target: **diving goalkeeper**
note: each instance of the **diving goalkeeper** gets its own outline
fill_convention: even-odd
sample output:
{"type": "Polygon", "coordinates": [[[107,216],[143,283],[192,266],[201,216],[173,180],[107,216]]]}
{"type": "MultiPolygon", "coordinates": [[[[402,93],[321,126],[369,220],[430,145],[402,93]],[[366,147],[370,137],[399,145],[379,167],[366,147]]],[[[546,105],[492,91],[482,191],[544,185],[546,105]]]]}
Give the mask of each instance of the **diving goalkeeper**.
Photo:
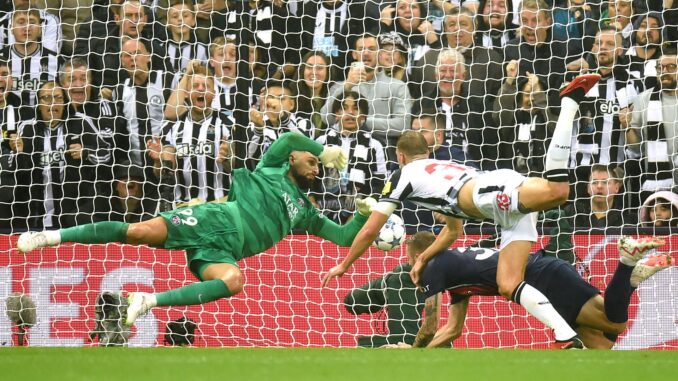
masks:
{"type": "Polygon", "coordinates": [[[321,145],[299,134],[286,133],[273,143],[253,172],[243,168],[234,171],[232,187],[228,202],[204,204],[161,213],[159,217],[139,223],[101,222],[52,231],[22,233],[16,247],[22,252],[28,252],[37,248],[68,242],[91,244],[118,242],[130,244],[144,244],[154,247],[186,250],[188,268],[201,281],[179,288],[156,294],[138,292],[130,293],[125,323],[131,326],[137,318],[157,306],[175,306],[201,304],[235,295],[243,290],[243,278],[237,263],[241,259],[258,254],[272,247],[294,229],[303,230],[343,246],[349,246],[369,215],[371,202],[364,200],[356,201],[358,212],[351,221],[343,225],[338,225],[324,217],[307,198],[306,191],[313,183],[319,171],[319,162],[328,167],[343,169],[348,162],[341,147],[321,145]]]}

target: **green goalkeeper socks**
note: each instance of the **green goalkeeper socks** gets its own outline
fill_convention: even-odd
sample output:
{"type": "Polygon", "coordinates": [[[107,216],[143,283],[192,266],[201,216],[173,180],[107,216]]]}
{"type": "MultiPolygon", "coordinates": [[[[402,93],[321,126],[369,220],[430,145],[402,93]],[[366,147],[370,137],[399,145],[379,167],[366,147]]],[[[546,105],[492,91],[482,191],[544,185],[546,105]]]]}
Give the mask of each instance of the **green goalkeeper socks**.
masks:
{"type": "Polygon", "coordinates": [[[61,242],[74,242],[86,244],[93,244],[115,242],[119,242],[124,243],[126,240],[126,236],[129,225],[128,223],[109,221],[95,223],[77,226],[60,230],[61,238],[61,242]]]}
{"type": "Polygon", "coordinates": [[[172,306],[191,305],[207,303],[221,298],[225,298],[231,296],[229,289],[222,280],[217,279],[213,280],[195,283],[176,289],[161,293],[156,294],[157,306],[172,306]]]}

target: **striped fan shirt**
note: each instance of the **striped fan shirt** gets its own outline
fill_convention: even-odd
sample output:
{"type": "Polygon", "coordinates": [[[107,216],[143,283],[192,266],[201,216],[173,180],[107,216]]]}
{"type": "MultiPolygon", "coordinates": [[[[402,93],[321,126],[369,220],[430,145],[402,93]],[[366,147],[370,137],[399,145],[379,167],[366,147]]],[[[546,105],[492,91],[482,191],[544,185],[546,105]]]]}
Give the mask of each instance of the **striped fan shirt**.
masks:
{"type": "Polygon", "coordinates": [[[33,54],[25,56],[17,52],[14,47],[8,49],[5,56],[9,57],[11,74],[13,78],[12,92],[21,98],[21,106],[34,106],[37,102],[37,91],[44,82],[56,79],[59,63],[56,53],[41,46],[33,54]]]}
{"type": "Polygon", "coordinates": [[[230,140],[230,131],[233,121],[216,112],[201,121],[194,121],[189,112],[177,122],[167,122],[163,128],[162,139],[163,144],[173,146],[176,151],[177,168],[178,172],[175,194],[175,201],[188,201],[194,198],[200,198],[206,201],[210,201],[221,198],[227,195],[230,182],[229,168],[218,162],[217,158],[221,142],[230,140]]]}

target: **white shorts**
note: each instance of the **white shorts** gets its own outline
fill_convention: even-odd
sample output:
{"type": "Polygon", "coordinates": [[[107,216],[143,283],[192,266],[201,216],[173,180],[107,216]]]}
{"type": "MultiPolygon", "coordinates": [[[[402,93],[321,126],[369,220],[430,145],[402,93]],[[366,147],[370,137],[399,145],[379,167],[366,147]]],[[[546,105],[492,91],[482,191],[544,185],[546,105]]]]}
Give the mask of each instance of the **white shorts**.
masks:
{"type": "Polygon", "coordinates": [[[525,241],[536,242],[538,237],[536,226],[537,220],[537,211],[525,215],[519,211],[518,187],[524,182],[526,178],[513,170],[504,169],[482,173],[478,176],[473,191],[473,200],[476,207],[485,217],[492,220],[501,227],[501,244],[500,248],[504,248],[507,244],[513,241],[525,241]]]}

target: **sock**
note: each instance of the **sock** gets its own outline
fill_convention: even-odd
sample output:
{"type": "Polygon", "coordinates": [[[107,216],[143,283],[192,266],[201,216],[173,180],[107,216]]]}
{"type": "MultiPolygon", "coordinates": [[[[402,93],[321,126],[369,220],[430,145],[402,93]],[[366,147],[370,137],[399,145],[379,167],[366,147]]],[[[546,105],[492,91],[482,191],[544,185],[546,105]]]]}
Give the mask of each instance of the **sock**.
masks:
{"type": "Polygon", "coordinates": [[[194,283],[180,288],[161,293],[156,294],[157,306],[176,306],[202,304],[207,303],[222,298],[230,297],[231,293],[226,285],[222,280],[217,279],[208,281],[194,283]]]}
{"type": "Polygon", "coordinates": [[[555,338],[558,341],[565,341],[570,339],[577,334],[553,307],[547,298],[538,290],[525,282],[521,282],[513,293],[512,299],[521,305],[533,316],[546,325],[554,330],[555,338]]]}
{"type": "Polygon", "coordinates": [[[61,242],[74,242],[87,244],[91,244],[115,242],[125,243],[126,239],[126,235],[129,225],[128,223],[112,221],[107,221],[77,226],[59,230],[61,242]]]}
{"type": "Polygon", "coordinates": [[[634,267],[619,263],[610,282],[606,288],[604,302],[605,313],[608,319],[612,322],[619,323],[625,323],[628,319],[628,309],[633,289],[630,283],[630,277],[634,267]]]}
{"type": "Polygon", "coordinates": [[[568,181],[567,170],[567,165],[570,155],[572,131],[575,116],[579,108],[578,103],[569,97],[563,97],[561,101],[561,110],[553,135],[552,140],[546,153],[545,170],[545,176],[548,180],[562,182],[568,181]]]}

